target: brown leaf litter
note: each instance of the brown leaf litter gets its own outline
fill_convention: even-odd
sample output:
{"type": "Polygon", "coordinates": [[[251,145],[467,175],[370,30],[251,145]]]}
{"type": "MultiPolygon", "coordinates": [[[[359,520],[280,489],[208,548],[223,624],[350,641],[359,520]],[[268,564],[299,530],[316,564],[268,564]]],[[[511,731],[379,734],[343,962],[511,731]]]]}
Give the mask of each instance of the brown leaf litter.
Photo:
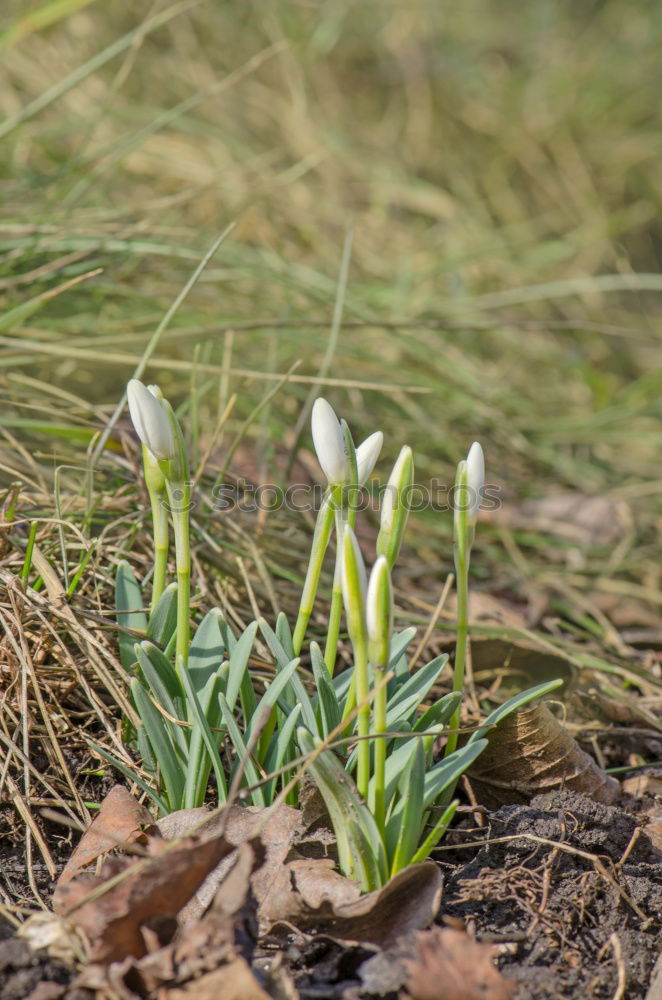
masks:
{"type": "Polygon", "coordinates": [[[589,755],[582,750],[544,703],[537,703],[514,712],[503,720],[488,736],[489,744],[469,771],[469,778],[477,800],[488,808],[496,808],[505,803],[523,803],[540,793],[565,788],[588,795],[596,801],[608,804],[613,803],[620,793],[619,781],[604,772],[589,755]]]}

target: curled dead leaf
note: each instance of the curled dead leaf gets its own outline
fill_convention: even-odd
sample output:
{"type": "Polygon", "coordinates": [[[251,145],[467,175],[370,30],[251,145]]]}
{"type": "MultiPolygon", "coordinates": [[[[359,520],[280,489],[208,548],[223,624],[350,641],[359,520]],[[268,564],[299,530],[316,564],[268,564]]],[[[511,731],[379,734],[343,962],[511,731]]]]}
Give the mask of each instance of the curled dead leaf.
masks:
{"type": "Polygon", "coordinates": [[[589,755],[582,750],[544,703],[537,703],[513,713],[502,721],[488,736],[489,744],[468,772],[478,802],[492,809],[508,803],[526,803],[536,794],[563,788],[586,795],[599,802],[611,804],[621,792],[618,781],[604,772],[589,755]]]}
{"type": "Polygon", "coordinates": [[[145,839],[145,831],[153,828],[153,820],[147,809],[141,804],[122,785],[115,785],[102,801],[98,814],[83,835],[61,874],[57,884],[62,886],[77,876],[86,868],[100,857],[112,850],[123,845],[145,839]]]}
{"type": "Polygon", "coordinates": [[[414,957],[407,962],[408,976],[406,982],[406,988],[412,1000],[511,1000],[515,986],[514,982],[504,979],[493,963],[494,947],[489,945],[478,943],[461,930],[435,927],[418,935],[414,957]]]}

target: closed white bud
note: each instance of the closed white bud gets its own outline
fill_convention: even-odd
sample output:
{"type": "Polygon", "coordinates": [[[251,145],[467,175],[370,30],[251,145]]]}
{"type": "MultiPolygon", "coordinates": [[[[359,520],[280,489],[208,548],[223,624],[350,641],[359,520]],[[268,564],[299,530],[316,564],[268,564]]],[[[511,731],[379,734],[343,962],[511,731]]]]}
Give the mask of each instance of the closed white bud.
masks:
{"type": "Polygon", "coordinates": [[[466,462],[467,472],[467,484],[469,508],[467,513],[470,522],[476,524],[485,478],[485,466],[483,449],[478,442],[473,442],[468,453],[466,462]]]}
{"type": "Polygon", "coordinates": [[[362,486],[366,483],[373,471],[380,454],[383,443],[383,434],[380,430],[372,434],[361,443],[356,449],[356,454],[358,478],[358,484],[362,486]]]}
{"type": "Polygon", "coordinates": [[[341,483],[345,483],[349,480],[351,471],[345,436],[334,410],[324,398],[320,397],[315,402],[312,409],[311,426],[314,445],[320,465],[329,483],[333,485],[341,483]]]}
{"type": "Polygon", "coordinates": [[[127,397],[131,419],[137,434],[143,444],[157,460],[172,460],[177,453],[177,445],[169,417],[156,395],[159,389],[155,386],[148,388],[138,379],[130,379],[127,388],[127,397]]]}
{"type": "Polygon", "coordinates": [[[388,663],[393,619],[393,599],[390,573],[387,559],[383,555],[378,557],[371,572],[368,584],[366,600],[366,625],[369,644],[369,655],[374,664],[384,667],[388,663]]]}

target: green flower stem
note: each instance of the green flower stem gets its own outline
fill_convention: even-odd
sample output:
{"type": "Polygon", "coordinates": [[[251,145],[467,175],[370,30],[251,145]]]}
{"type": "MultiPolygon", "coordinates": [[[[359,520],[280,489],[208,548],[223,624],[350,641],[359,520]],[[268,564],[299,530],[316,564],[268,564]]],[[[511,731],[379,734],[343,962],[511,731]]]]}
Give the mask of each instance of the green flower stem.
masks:
{"type": "Polygon", "coordinates": [[[357,787],[360,794],[367,802],[370,777],[370,705],[368,700],[370,691],[367,650],[367,644],[363,641],[356,644],[354,649],[355,659],[354,675],[356,680],[355,686],[356,698],[361,707],[358,712],[357,720],[359,740],[358,746],[357,787]]]}
{"type": "Polygon", "coordinates": [[[331,678],[334,673],[343,603],[342,592],[342,554],[343,532],[346,521],[341,510],[336,510],[335,514],[336,532],[336,556],[331,603],[330,607],[324,656],[325,662],[331,678]]]}
{"type": "Polygon", "coordinates": [[[374,775],[375,783],[374,806],[374,816],[380,830],[384,830],[385,810],[385,780],[386,740],[383,735],[387,729],[386,719],[387,711],[388,689],[385,683],[379,686],[379,682],[384,679],[384,671],[380,669],[375,669],[375,677],[378,684],[374,701],[374,733],[377,738],[374,742],[374,775]]]}
{"type": "Polygon", "coordinates": [[[189,527],[190,485],[186,482],[174,483],[167,481],[168,494],[172,511],[174,528],[177,576],[177,619],[176,642],[176,663],[178,669],[187,669],[190,640],[190,550],[189,527]]]}
{"type": "Polygon", "coordinates": [[[169,540],[168,510],[166,500],[166,484],[164,474],[157,459],[150,452],[144,444],[142,450],[144,477],[150,501],[153,527],[154,553],[154,562],[152,588],[151,610],[152,612],[165,588],[169,540]]]}
{"type": "Polygon", "coordinates": [[[154,550],[154,563],[152,584],[151,611],[153,611],[165,588],[169,542],[168,512],[164,505],[165,491],[161,493],[149,492],[153,526],[154,550]]]}
{"type": "Polygon", "coordinates": [[[334,510],[332,494],[327,491],[317,516],[307,571],[300,602],[299,610],[293,637],[293,645],[295,657],[299,655],[313,608],[319,584],[320,575],[334,520],[334,510]]]}
{"type": "MultiPolygon", "coordinates": [[[[468,630],[468,582],[469,554],[468,547],[462,554],[459,546],[456,552],[457,606],[457,629],[453,685],[453,691],[463,691],[468,630]]],[[[455,711],[449,722],[449,728],[456,731],[450,731],[445,750],[445,756],[451,754],[457,748],[458,736],[457,730],[460,724],[461,703],[455,711]]]]}

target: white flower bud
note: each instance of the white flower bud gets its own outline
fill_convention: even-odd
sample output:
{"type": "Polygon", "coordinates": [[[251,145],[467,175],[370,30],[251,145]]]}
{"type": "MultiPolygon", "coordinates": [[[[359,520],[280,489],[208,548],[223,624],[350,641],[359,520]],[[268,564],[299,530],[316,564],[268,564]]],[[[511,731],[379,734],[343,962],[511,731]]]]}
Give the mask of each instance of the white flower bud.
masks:
{"type": "Polygon", "coordinates": [[[137,434],[141,441],[157,460],[172,460],[177,452],[177,446],[169,418],[154,392],[149,390],[139,379],[130,379],[127,388],[127,396],[130,415],[137,434]]]}
{"type": "Polygon", "coordinates": [[[341,483],[346,483],[349,479],[351,471],[345,436],[334,410],[324,398],[320,397],[315,402],[312,410],[311,425],[313,440],[319,463],[329,483],[333,485],[341,483]]]}
{"type": "Polygon", "coordinates": [[[372,434],[361,443],[356,449],[356,454],[359,485],[364,485],[371,475],[380,454],[383,443],[383,434],[380,430],[372,434]]]}
{"type": "Polygon", "coordinates": [[[469,450],[466,462],[467,468],[467,483],[469,508],[467,513],[470,523],[476,524],[481,499],[481,492],[483,488],[485,479],[485,466],[483,450],[479,442],[474,442],[469,450]]]}

